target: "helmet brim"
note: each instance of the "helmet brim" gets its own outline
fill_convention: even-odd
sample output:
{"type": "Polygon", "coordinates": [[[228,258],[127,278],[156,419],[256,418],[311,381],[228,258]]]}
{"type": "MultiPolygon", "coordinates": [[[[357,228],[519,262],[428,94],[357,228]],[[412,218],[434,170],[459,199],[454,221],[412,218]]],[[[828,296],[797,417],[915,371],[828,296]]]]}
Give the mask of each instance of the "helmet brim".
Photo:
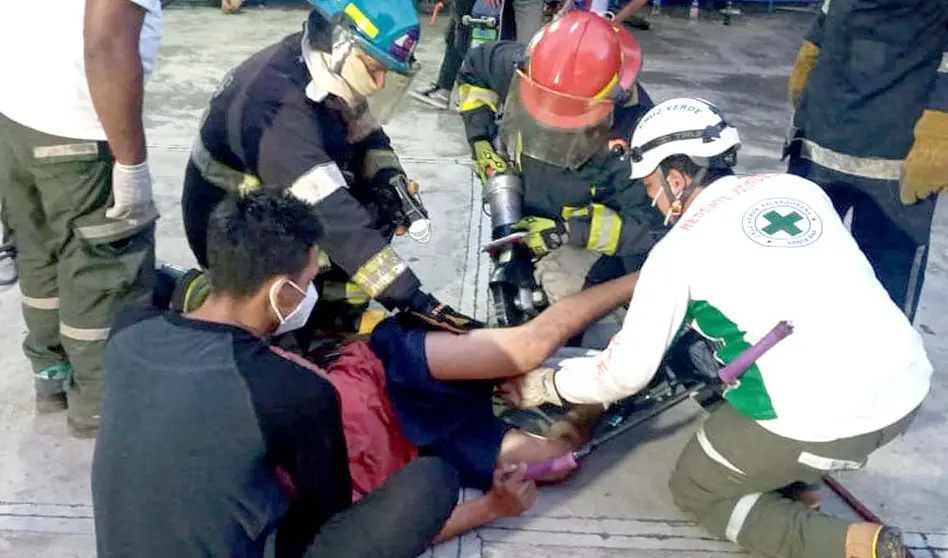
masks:
{"type": "Polygon", "coordinates": [[[709,159],[721,155],[730,149],[741,146],[738,130],[732,127],[727,127],[722,131],[719,139],[711,142],[704,142],[700,139],[692,139],[673,142],[662,145],[643,153],[640,161],[632,161],[630,179],[641,179],[653,173],[665,159],[678,155],[688,156],[693,159],[709,159]]]}
{"type": "Polygon", "coordinates": [[[593,127],[606,120],[612,118],[614,103],[609,99],[592,99],[575,97],[554,91],[535,82],[519,70],[517,84],[519,96],[524,108],[537,123],[550,128],[574,130],[593,127]]]}
{"type": "Polygon", "coordinates": [[[626,90],[631,90],[634,86],[641,71],[643,60],[641,48],[637,40],[632,33],[627,30],[624,26],[620,24],[616,27],[623,54],[623,60],[619,86],[626,90]]]}

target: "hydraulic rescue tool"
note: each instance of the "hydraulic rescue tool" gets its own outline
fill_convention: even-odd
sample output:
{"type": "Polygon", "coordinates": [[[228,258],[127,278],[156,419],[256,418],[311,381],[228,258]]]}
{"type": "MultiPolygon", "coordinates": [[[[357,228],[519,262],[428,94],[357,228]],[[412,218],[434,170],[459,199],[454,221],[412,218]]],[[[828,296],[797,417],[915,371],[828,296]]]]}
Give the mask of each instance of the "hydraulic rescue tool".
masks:
{"type": "MultiPolygon", "coordinates": [[[[546,295],[534,279],[533,257],[527,246],[523,245],[518,241],[525,235],[522,231],[515,231],[512,226],[523,217],[522,207],[523,189],[520,176],[512,170],[504,173],[490,172],[483,186],[483,203],[491,222],[491,242],[484,247],[491,259],[489,286],[496,324],[502,327],[514,326],[525,322],[539,314],[549,304],[546,295]]],[[[498,154],[506,158],[506,153],[500,141],[496,139],[495,148],[498,154]]]]}

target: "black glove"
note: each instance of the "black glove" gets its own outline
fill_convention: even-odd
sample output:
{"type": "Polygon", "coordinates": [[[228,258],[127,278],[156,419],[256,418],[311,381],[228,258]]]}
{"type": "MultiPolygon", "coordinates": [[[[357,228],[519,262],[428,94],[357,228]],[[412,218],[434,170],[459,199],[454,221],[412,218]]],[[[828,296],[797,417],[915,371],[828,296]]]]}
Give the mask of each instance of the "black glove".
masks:
{"type": "Polygon", "coordinates": [[[485,327],[483,323],[458,312],[449,306],[442,303],[430,294],[417,291],[402,310],[408,313],[426,324],[454,333],[464,333],[477,329],[485,327]]]}
{"type": "Polygon", "coordinates": [[[391,238],[401,226],[403,231],[407,225],[400,198],[389,182],[395,179],[395,172],[386,170],[379,173],[368,187],[356,197],[364,206],[372,217],[374,227],[387,237],[391,238]]]}

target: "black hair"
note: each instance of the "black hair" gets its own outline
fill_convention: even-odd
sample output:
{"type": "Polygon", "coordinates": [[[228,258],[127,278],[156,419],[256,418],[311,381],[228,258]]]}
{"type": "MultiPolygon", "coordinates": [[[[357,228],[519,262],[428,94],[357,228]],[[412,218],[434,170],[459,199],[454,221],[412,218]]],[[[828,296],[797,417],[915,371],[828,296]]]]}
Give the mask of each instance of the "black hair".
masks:
{"type": "MultiPolygon", "coordinates": [[[[705,186],[720,178],[733,175],[732,163],[730,162],[736,154],[731,153],[732,150],[728,150],[728,152],[712,159],[710,166],[706,167],[706,172],[697,186],[705,186]]],[[[667,176],[670,170],[676,170],[692,178],[696,177],[701,169],[705,167],[696,163],[687,155],[673,155],[663,160],[659,166],[663,173],[667,176]]]]}
{"type": "Polygon", "coordinates": [[[210,216],[207,235],[208,270],[213,292],[242,299],[254,295],[267,280],[278,275],[297,277],[310,262],[310,251],[323,233],[322,227],[307,203],[283,193],[269,192],[260,190],[240,197],[229,196],[217,206],[210,216]]]}

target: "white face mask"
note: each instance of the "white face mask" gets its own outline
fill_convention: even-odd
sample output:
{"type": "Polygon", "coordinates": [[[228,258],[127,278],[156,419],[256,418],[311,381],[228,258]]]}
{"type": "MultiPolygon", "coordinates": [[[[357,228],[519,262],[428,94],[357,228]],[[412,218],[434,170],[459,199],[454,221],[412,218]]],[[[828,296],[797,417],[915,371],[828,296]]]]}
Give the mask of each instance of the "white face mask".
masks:
{"type": "Polygon", "coordinates": [[[288,285],[304,295],[298,306],[285,317],[282,316],[276,301],[276,297],[277,289],[281,287],[281,283],[277,282],[272,285],[269,294],[271,307],[280,321],[280,323],[272,335],[279,335],[302,328],[308,320],[312,311],[318,300],[318,294],[312,283],[308,284],[306,291],[304,291],[292,281],[287,280],[284,284],[288,285]]]}

